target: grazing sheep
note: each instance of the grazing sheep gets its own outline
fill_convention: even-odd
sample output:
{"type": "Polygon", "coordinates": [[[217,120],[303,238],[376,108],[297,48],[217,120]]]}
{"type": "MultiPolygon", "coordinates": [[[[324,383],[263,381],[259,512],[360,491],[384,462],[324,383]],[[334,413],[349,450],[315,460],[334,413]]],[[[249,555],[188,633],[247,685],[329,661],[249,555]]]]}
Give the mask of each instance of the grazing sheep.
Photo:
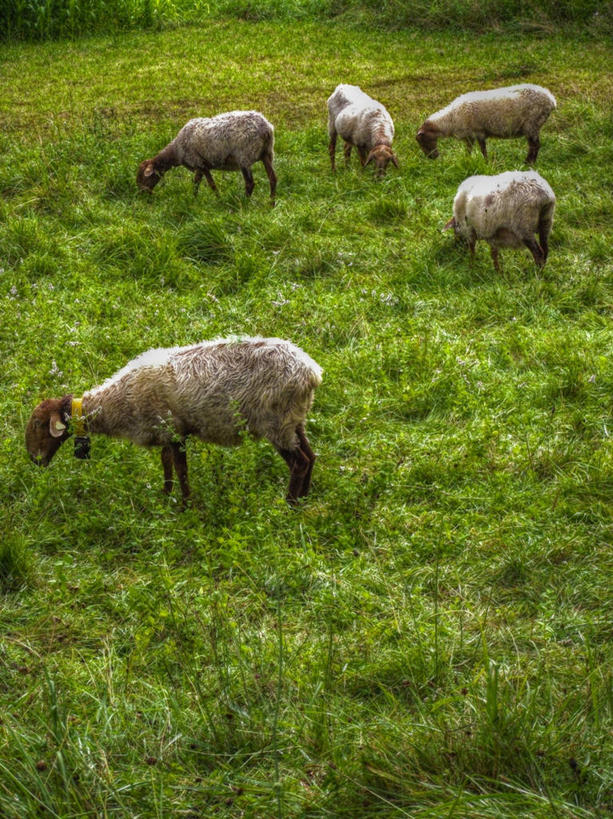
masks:
{"type": "Polygon", "coordinates": [[[452,137],[464,140],[470,152],[476,139],[485,158],[487,158],[486,137],[510,138],[524,136],[528,139],[529,150],[525,162],[531,164],[535,162],[540,148],[539,133],[542,126],[556,106],[556,101],[551,92],[541,86],[530,84],[522,84],[514,86],[463,94],[427,119],[419,129],[416,138],[425,154],[432,159],[438,157],[437,138],[452,137]]]}
{"type": "Polygon", "coordinates": [[[153,158],[143,161],[138,168],[137,183],[141,189],[151,192],[162,176],[169,168],[182,165],[194,172],[194,191],[196,195],[203,174],[213,192],[218,192],[210,170],[241,171],[245,181],[246,196],[250,196],[255,186],[251,166],[259,160],[264,164],[270,183],[271,200],[274,206],[277,179],[273,168],[274,128],[261,113],[254,111],[232,111],[209,118],[196,118],[187,122],[172,141],[153,158]]]}
{"type": "Polygon", "coordinates": [[[398,168],[398,161],[391,147],[394,135],[393,120],[384,106],[366,94],[357,86],[339,84],[327,101],[329,117],[328,130],[330,139],[329,148],[332,170],[335,171],[335,157],[337,134],[341,136],[345,143],[344,148],[345,161],[349,161],[353,145],[357,148],[361,164],[365,166],[374,161],[378,177],[383,176],[390,161],[398,168]]]}
{"type": "Polygon", "coordinates": [[[240,444],[245,431],[256,438],[265,437],[274,445],[289,467],[290,477],[287,499],[290,504],[308,493],[315,456],[306,437],[304,427],[315,389],[321,382],[321,367],[300,349],[285,339],[257,338],[208,340],[192,346],[148,350],[130,362],[107,381],[76,399],[70,394],[58,399],[47,399],[37,406],[29,419],[25,436],[27,450],[34,463],[47,467],[59,447],[71,434],[73,425],[78,436],[97,433],[126,438],[145,446],[160,446],[166,494],[172,491],[173,464],[180,483],[184,504],[189,495],[185,441],[188,434],[196,435],[205,441],[227,446],[240,444]]]}
{"type": "Polygon", "coordinates": [[[500,272],[498,253],[500,247],[520,248],[523,244],[530,250],[537,265],[541,267],[545,264],[548,254],[548,239],[552,225],[556,198],[550,186],[536,171],[512,171],[493,176],[477,175],[469,177],[461,183],[454,199],[452,219],[445,225],[445,229],[453,228],[456,235],[465,239],[473,256],[476,240],[483,239],[489,243],[495,269],[500,272]],[[538,233],[540,244],[533,237],[538,233]]]}

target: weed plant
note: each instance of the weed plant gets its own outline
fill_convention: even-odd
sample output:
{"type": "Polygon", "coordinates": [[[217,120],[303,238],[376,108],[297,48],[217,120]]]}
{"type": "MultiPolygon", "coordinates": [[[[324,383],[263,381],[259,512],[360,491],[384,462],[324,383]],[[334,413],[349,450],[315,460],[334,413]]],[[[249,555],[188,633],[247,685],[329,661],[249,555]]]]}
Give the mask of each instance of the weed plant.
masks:
{"type": "Polygon", "coordinates": [[[0,406],[0,619],[0,815],[13,819],[29,816],[578,817],[611,815],[611,755],[612,263],[612,62],[609,42],[577,36],[360,31],[337,24],[224,22],[186,29],[3,48],[0,90],[0,406]],[[278,335],[302,345],[325,369],[307,430],[318,456],[311,495],[297,511],[286,507],[287,467],[267,443],[248,441],[234,451],[189,442],[193,503],[183,514],[163,493],[159,453],[95,437],[90,462],[75,461],[67,444],[46,471],[27,461],[22,434],[32,407],[43,397],[83,393],[146,348],[188,343],[231,333],[278,335]],[[443,231],[457,186],[467,175],[519,168],[526,149],[520,141],[491,141],[489,162],[448,140],[434,163],[423,158],[413,136],[422,119],[464,90],[519,82],[540,82],[555,93],[559,106],[543,130],[538,169],[558,193],[549,263],[537,271],[528,252],[505,252],[500,276],[481,244],[472,265],[466,250],[443,231]],[[187,171],[170,171],[151,197],[137,193],[134,172],[192,116],[253,106],[275,123],[279,204],[270,209],[264,169],[255,167],[255,194],[247,203],[240,174],[218,174],[219,199],[204,186],[195,200],[187,171]],[[325,99],[342,80],[354,81],[384,101],[396,120],[399,163],[379,184],[354,164],[331,175],[327,150],[325,99]]]}

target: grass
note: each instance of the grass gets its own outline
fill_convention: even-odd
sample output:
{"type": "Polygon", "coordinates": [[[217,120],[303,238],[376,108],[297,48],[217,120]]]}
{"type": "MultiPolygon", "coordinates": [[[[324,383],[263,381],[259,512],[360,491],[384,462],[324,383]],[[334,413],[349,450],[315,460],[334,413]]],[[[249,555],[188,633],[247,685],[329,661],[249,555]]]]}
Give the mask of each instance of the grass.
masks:
{"type": "Polygon", "coordinates": [[[0,812],[3,816],[568,817],[611,815],[611,397],[613,386],[611,314],[611,49],[606,41],[568,34],[530,35],[359,31],[337,24],[222,21],[198,28],[2,48],[0,109],[1,525],[0,812]],[[278,335],[300,343],[325,369],[308,425],[317,455],[312,494],[297,512],[283,503],[288,470],[266,443],[246,442],[235,451],[189,443],[193,504],[183,513],[161,494],[159,454],[96,437],[90,462],[75,461],[67,445],[44,472],[28,464],[23,445],[24,424],[38,399],[92,387],[145,348],[180,344],[231,333],[278,335]],[[424,117],[463,90],[518,81],[542,82],[558,97],[558,109],[545,126],[538,166],[559,197],[549,262],[539,273],[527,252],[505,252],[500,276],[482,245],[472,266],[466,251],[441,231],[462,178],[521,166],[524,144],[492,140],[489,162],[447,141],[435,163],[420,155],[413,134],[424,117]],[[149,199],[135,191],[135,166],[163,146],[190,116],[241,107],[260,108],[276,125],[278,205],[270,210],[265,173],[257,167],[254,197],[246,203],[239,175],[218,175],[219,200],[204,185],[195,201],[186,171],[171,171],[149,199]],[[354,166],[331,175],[326,147],[325,99],[338,81],[353,80],[385,102],[396,120],[399,162],[379,185],[354,166]]]}

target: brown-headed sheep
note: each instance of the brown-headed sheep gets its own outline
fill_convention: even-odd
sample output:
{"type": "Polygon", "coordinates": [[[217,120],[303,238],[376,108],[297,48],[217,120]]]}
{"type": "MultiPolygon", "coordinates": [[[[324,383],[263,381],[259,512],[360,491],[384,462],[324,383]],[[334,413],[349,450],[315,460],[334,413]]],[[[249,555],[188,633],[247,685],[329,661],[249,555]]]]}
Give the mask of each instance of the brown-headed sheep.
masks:
{"type": "Polygon", "coordinates": [[[207,341],[191,346],[149,350],[130,362],[107,381],[76,399],[70,394],[57,399],[47,399],[37,406],[29,419],[25,436],[27,450],[34,463],[47,466],[62,443],[75,431],[81,436],[96,433],[125,438],[143,446],[160,446],[166,494],[172,490],[174,465],[185,502],[189,494],[185,441],[188,435],[195,435],[206,441],[228,446],[240,444],[245,432],[256,438],[263,437],[272,442],[291,470],[287,501],[293,503],[308,494],[315,457],[305,433],[305,423],[315,389],[321,382],[321,367],[301,349],[286,340],[256,337],[207,341]]]}
{"type": "Polygon", "coordinates": [[[194,193],[196,193],[203,175],[213,191],[217,194],[217,188],[211,174],[211,170],[241,171],[245,182],[246,195],[250,197],[255,186],[251,167],[255,162],[262,161],[269,179],[271,200],[274,205],[277,180],[273,166],[274,152],[274,129],[270,122],[258,111],[232,111],[209,118],[195,118],[186,123],[173,140],[152,159],[144,160],[138,168],[137,183],[141,189],[151,192],[166,171],[172,167],[183,166],[194,172],[194,193]]]}
{"type": "Polygon", "coordinates": [[[419,129],[416,138],[426,156],[433,159],[439,156],[437,145],[438,138],[453,137],[464,140],[470,152],[476,139],[484,157],[487,157],[486,141],[488,137],[510,138],[526,136],[529,148],[525,162],[530,165],[536,161],[540,146],[539,134],[542,126],[556,106],[556,101],[551,92],[541,86],[530,84],[521,84],[513,86],[483,91],[475,91],[461,95],[444,108],[429,117],[419,129]]]}

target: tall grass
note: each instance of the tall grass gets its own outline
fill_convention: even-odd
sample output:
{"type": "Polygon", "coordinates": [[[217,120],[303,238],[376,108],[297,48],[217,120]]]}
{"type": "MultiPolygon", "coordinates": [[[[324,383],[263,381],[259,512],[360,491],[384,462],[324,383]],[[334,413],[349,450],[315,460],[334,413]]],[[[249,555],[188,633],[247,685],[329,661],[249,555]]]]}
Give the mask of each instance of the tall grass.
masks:
{"type": "Polygon", "coordinates": [[[349,10],[362,7],[376,15],[381,22],[391,26],[463,27],[477,29],[510,23],[518,23],[550,26],[561,23],[584,23],[593,22],[595,15],[612,14],[613,4],[595,0],[520,0],[408,0],[337,0],[349,10]]]}
{"type": "Polygon", "coordinates": [[[61,38],[73,38],[95,32],[110,32],[140,28],[158,28],[164,25],[189,22],[200,19],[208,13],[210,4],[202,0],[5,0],[0,5],[0,37],[9,40],[15,39],[38,40],[61,38]]]}
{"type": "Polygon", "coordinates": [[[251,20],[280,20],[341,17],[360,22],[367,22],[386,27],[460,28],[479,29],[512,24],[550,29],[562,23],[588,24],[598,30],[613,30],[613,2],[600,0],[212,0],[69,0],[5,0],[0,5],[0,39],[44,40],[58,38],[73,38],[95,32],[110,32],[141,28],[158,28],[189,23],[198,23],[212,17],[234,17],[251,20]]]}

